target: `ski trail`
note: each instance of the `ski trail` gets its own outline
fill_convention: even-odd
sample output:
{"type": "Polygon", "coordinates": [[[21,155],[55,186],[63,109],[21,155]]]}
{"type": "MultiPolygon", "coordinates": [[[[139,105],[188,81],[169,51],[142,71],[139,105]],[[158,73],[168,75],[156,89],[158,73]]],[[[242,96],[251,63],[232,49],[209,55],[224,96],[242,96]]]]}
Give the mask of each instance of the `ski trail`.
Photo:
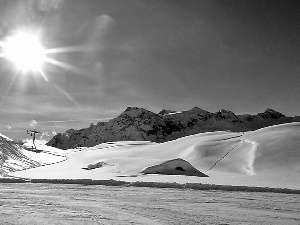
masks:
{"type": "MultiPolygon", "coordinates": [[[[214,168],[215,166],[227,156],[235,149],[239,146],[244,142],[245,142],[252,145],[252,147],[249,152],[248,151],[247,158],[249,159],[249,163],[246,168],[249,175],[255,175],[254,167],[254,163],[256,155],[256,150],[257,152],[258,145],[256,142],[248,140],[247,139],[251,137],[249,137],[245,139],[241,138],[238,144],[236,145],[231,149],[223,156],[219,159],[207,170],[205,171],[207,172],[214,168]]],[[[257,134],[253,135],[254,136],[257,134]]]]}
{"type": "Polygon", "coordinates": [[[217,165],[221,160],[222,160],[231,152],[237,147],[239,146],[241,142],[239,143],[235,146],[222,157],[218,160],[207,170],[205,171],[207,172],[217,165]]]}

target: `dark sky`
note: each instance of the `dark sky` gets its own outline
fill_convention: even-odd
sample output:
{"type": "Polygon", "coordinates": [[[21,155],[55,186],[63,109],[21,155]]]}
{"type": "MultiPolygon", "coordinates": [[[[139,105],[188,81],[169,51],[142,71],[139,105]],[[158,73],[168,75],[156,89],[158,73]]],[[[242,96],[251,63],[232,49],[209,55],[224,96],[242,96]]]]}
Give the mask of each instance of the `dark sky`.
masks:
{"type": "Polygon", "coordinates": [[[47,50],[61,48],[60,52],[48,56],[61,64],[45,63],[43,70],[47,78],[48,82],[39,74],[18,74],[7,59],[0,58],[1,92],[0,132],[13,138],[27,137],[24,130],[35,127],[44,133],[43,138],[54,132],[62,132],[70,128],[82,128],[100,120],[117,116],[129,106],[143,107],[152,111],[157,112],[164,108],[175,110],[187,110],[195,106],[214,112],[222,108],[229,109],[237,114],[262,112],[269,107],[288,115],[300,115],[299,97],[300,93],[300,1],[259,0],[255,1],[175,0],[145,1],[125,0],[68,0],[26,1],[0,0],[0,37],[3,39],[19,29],[37,30],[43,45],[47,50]]]}

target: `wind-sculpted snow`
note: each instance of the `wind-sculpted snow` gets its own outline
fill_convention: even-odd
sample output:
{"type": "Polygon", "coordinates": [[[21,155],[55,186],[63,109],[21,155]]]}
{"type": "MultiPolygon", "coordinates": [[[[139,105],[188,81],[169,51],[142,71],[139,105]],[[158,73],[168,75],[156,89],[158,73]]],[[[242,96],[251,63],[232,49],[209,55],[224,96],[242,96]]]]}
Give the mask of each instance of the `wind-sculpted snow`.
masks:
{"type": "Polygon", "coordinates": [[[203,133],[189,136],[163,143],[145,142],[141,141],[135,142],[113,142],[103,143],[90,148],[63,150],[56,149],[57,154],[64,154],[69,158],[61,163],[56,163],[50,166],[45,166],[24,171],[20,171],[12,174],[22,177],[48,179],[116,179],[130,181],[152,181],[177,182],[181,183],[192,182],[233,185],[264,186],[300,189],[300,180],[299,176],[300,168],[300,123],[285,124],[273,126],[254,131],[237,133],[224,131],[203,133]],[[171,168],[171,175],[178,170],[177,176],[157,175],[157,170],[151,170],[156,175],[144,175],[145,170],[161,168],[165,168],[165,163],[170,161],[174,163],[171,168]],[[205,177],[183,176],[181,168],[185,168],[179,163],[185,161],[195,169],[209,176],[205,177]],[[159,165],[163,167],[154,167],[159,165]]]}

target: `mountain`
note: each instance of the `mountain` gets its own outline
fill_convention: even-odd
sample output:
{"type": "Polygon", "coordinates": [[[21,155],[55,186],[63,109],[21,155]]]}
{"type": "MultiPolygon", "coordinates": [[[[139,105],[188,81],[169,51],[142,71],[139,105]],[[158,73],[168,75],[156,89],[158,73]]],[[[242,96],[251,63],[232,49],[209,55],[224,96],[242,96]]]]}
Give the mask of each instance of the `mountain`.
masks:
{"type": "Polygon", "coordinates": [[[216,113],[212,113],[197,107],[191,109],[186,111],[178,112],[165,109],[158,113],[155,113],[145,109],[136,107],[128,107],[125,111],[115,118],[107,122],[100,122],[96,125],[92,124],[88,128],[78,130],[70,129],[63,133],[59,133],[50,140],[47,145],[63,149],[67,149],[79,147],[91,147],[105,142],[124,141],[140,141],[165,142],[186,136],[203,132],[214,131],[225,131],[242,132],[254,130],[265,127],[278,124],[300,121],[300,117],[287,117],[279,112],[269,108],[263,112],[256,115],[252,115],[246,114],[242,115],[238,115],[228,110],[222,109],[216,113]]]}
{"type": "Polygon", "coordinates": [[[125,111],[115,118],[106,123],[101,122],[96,125],[91,124],[90,128],[78,130],[71,129],[62,134],[58,134],[51,139],[47,144],[48,145],[53,146],[64,149],[87,146],[90,147],[104,142],[121,141],[128,141],[133,140],[142,141],[146,140],[159,142],[163,137],[163,133],[162,131],[165,124],[162,116],[154,113],[142,108],[132,107],[128,107],[125,111]]]}

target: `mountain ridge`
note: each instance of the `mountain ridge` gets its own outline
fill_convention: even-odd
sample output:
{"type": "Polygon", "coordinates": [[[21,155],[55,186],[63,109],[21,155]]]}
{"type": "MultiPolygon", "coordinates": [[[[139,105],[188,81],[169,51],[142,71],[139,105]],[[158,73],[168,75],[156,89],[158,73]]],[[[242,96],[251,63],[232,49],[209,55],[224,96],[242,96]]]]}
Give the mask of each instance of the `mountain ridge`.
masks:
{"type": "Polygon", "coordinates": [[[79,147],[91,147],[105,142],[118,141],[150,141],[159,143],[169,141],[186,136],[198,133],[213,131],[223,131],[244,132],[254,130],[273,125],[294,122],[300,122],[300,117],[286,117],[285,115],[268,107],[264,112],[253,115],[247,114],[237,115],[230,110],[222,109],[214,113],[195,107],[189,110],[180,112],[164,109],[158,113],[155,113],[143,108],[135,107],[127,107],[125,111],[118,116],[106,122],[100,122],[96,124],[91,124],[90,127],[78,130],[70,129],[63,133],[59,133],[50,140],[47,145],[63,149],[67,149],[79,147]]]}

